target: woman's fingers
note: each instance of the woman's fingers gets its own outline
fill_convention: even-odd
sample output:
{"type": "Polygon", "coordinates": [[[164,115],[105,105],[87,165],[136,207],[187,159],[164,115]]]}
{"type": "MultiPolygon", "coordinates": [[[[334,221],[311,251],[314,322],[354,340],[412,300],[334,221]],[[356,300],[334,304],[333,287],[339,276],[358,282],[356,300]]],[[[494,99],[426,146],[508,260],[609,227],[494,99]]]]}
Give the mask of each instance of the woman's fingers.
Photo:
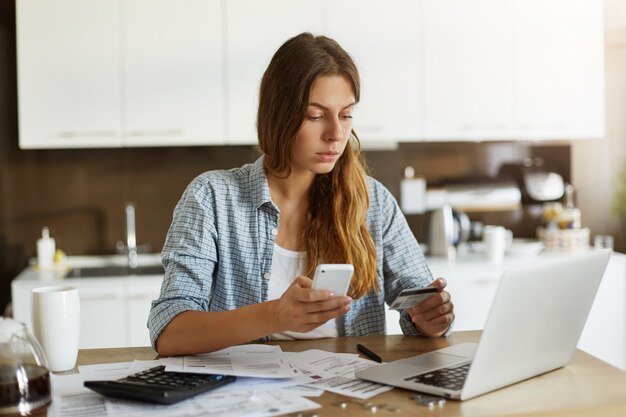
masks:
{"type": "Polygon", "coordinates": [[[305,331],[309,331],[325,323],[329,320],[340,316],[348,311],[352,299],[347,296],[337,296],[326,290],[311,290],[312,279],[299,275],[281,297],[280,302],[282,306],[281,311],[285,322],[286,330],[305,331]]]}

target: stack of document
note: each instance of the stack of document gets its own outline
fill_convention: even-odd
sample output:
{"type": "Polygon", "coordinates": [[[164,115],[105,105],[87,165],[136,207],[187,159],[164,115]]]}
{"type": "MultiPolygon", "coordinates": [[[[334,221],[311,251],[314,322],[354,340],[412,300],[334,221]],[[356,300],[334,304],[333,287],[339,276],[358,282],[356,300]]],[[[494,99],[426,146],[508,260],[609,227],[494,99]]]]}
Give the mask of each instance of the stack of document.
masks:
{"type": "Polygon", "coordinates": [[[80,415],[99,416],[130,416],[144,414],[163,416],[181,416],[190,417],[210,415],[223,417],[246,416],[266,417],[315,409],[321,406],[308,398],[319,397],[325,390],[361,399],[365,399],[393,388],[384,385],[368,382],[355,378],[355,371],[375,365],[372,361],[359,358],[358,354],[336,353],[319,350],[310,350],[302,352],[285,352],[278,346],[252,344],[233,347],[209,354],[167,358],[157,360],[81,366],[78,374],[64,375],[52,375],[52,386],[53,402],[48,412],[48,416],[71,417],[80,415]],[[83,387],[84,380],[113,380],[160,365],[165,365],[167,371],[202,373],[216,373],[238,376],[237,381],[180,403],[172,405],[157,405],[104,397],[83,387]]]}

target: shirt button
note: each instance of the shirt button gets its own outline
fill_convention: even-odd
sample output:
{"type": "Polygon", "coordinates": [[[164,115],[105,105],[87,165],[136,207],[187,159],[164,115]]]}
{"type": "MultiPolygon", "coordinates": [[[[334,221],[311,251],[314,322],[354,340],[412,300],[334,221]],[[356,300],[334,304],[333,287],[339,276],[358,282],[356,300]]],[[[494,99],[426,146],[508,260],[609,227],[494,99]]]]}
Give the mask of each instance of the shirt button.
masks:
{"type": "Polygon", "coordinates": [[[270,273],[266,272],[265,274],[264,272],[263,278],[267,280],[269,280],[271,276],[270,273]]]}
{"type": "Polygon", "coordinates": [[[271,233],[273,236],[277,236],[278,232],[278,230],[277,229],[273,229],[272,228],[271,233]]]}

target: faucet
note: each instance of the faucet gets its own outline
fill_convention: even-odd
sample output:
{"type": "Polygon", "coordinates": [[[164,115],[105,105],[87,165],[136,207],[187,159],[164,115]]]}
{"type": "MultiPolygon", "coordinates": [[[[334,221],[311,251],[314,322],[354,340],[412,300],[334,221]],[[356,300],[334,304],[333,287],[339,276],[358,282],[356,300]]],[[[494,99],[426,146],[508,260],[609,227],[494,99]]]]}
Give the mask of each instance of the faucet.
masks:
{"type": "Polygon", "coordinates": [[[128,266],[131,270],[137,268],[137,257],[138,259],[137,250],[136,238],[135,217],[135,206],[131,203],[127,203],[125,207],[126,219],[126,249],[128,256],[128,266]]]}

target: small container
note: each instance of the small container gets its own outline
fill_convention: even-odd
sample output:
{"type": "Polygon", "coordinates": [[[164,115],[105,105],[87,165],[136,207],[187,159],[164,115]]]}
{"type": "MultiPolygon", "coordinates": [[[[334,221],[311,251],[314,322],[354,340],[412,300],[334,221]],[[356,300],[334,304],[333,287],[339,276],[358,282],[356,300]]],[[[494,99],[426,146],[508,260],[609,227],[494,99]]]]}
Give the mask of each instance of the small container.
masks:
{"type": "Polygon", "coordinates": [[[56,248],[55,242],[54,238],[50,237],[49,229],[46,225],[42,230],[42,234],[41,238],[37,242],[37,256],[38,264],[40,269],[49,269],[53,267],[56,248]]]}
{"type": "Polygon", "coordinates": [[[561,229],[581,229],[581,211],[577,208],[565,208],[560,214],[557,220],[558,228],[561,229]]]}
{"type": "Polygon", "coordinates": [[[560,216],[563,209],[562,204],[558,202],[549,202],[543,204],[543,222],[545,228],[556,228],[557,220],[560,216]]]}
{"type": "Polygon", "coordinates": [[[555,229],[539,227],[537,229],[537,238],[544,243],[546,250],[551,251],[571,252],[589,250],[590,231],[589,228],[569,229],[555,229]]]}
{"type": "Polygon", "coordinates": [[[400,188],[400,203],[403,213],[408,214],[420,214],[426,212],[427,207],[426,200],[426,180],[421,177],[415,177],[415,173],[413,168],[409,166],[404,169],[404,177],[401,181],[400,188]]]}
{"type": "Polygon", "coordinates": [[[565,187],[565,206],[557,219],[558,229],[581,229],[581,214],[580,209],[575,206],[575,189],[573,185],[569,184],[565,187]]]}

